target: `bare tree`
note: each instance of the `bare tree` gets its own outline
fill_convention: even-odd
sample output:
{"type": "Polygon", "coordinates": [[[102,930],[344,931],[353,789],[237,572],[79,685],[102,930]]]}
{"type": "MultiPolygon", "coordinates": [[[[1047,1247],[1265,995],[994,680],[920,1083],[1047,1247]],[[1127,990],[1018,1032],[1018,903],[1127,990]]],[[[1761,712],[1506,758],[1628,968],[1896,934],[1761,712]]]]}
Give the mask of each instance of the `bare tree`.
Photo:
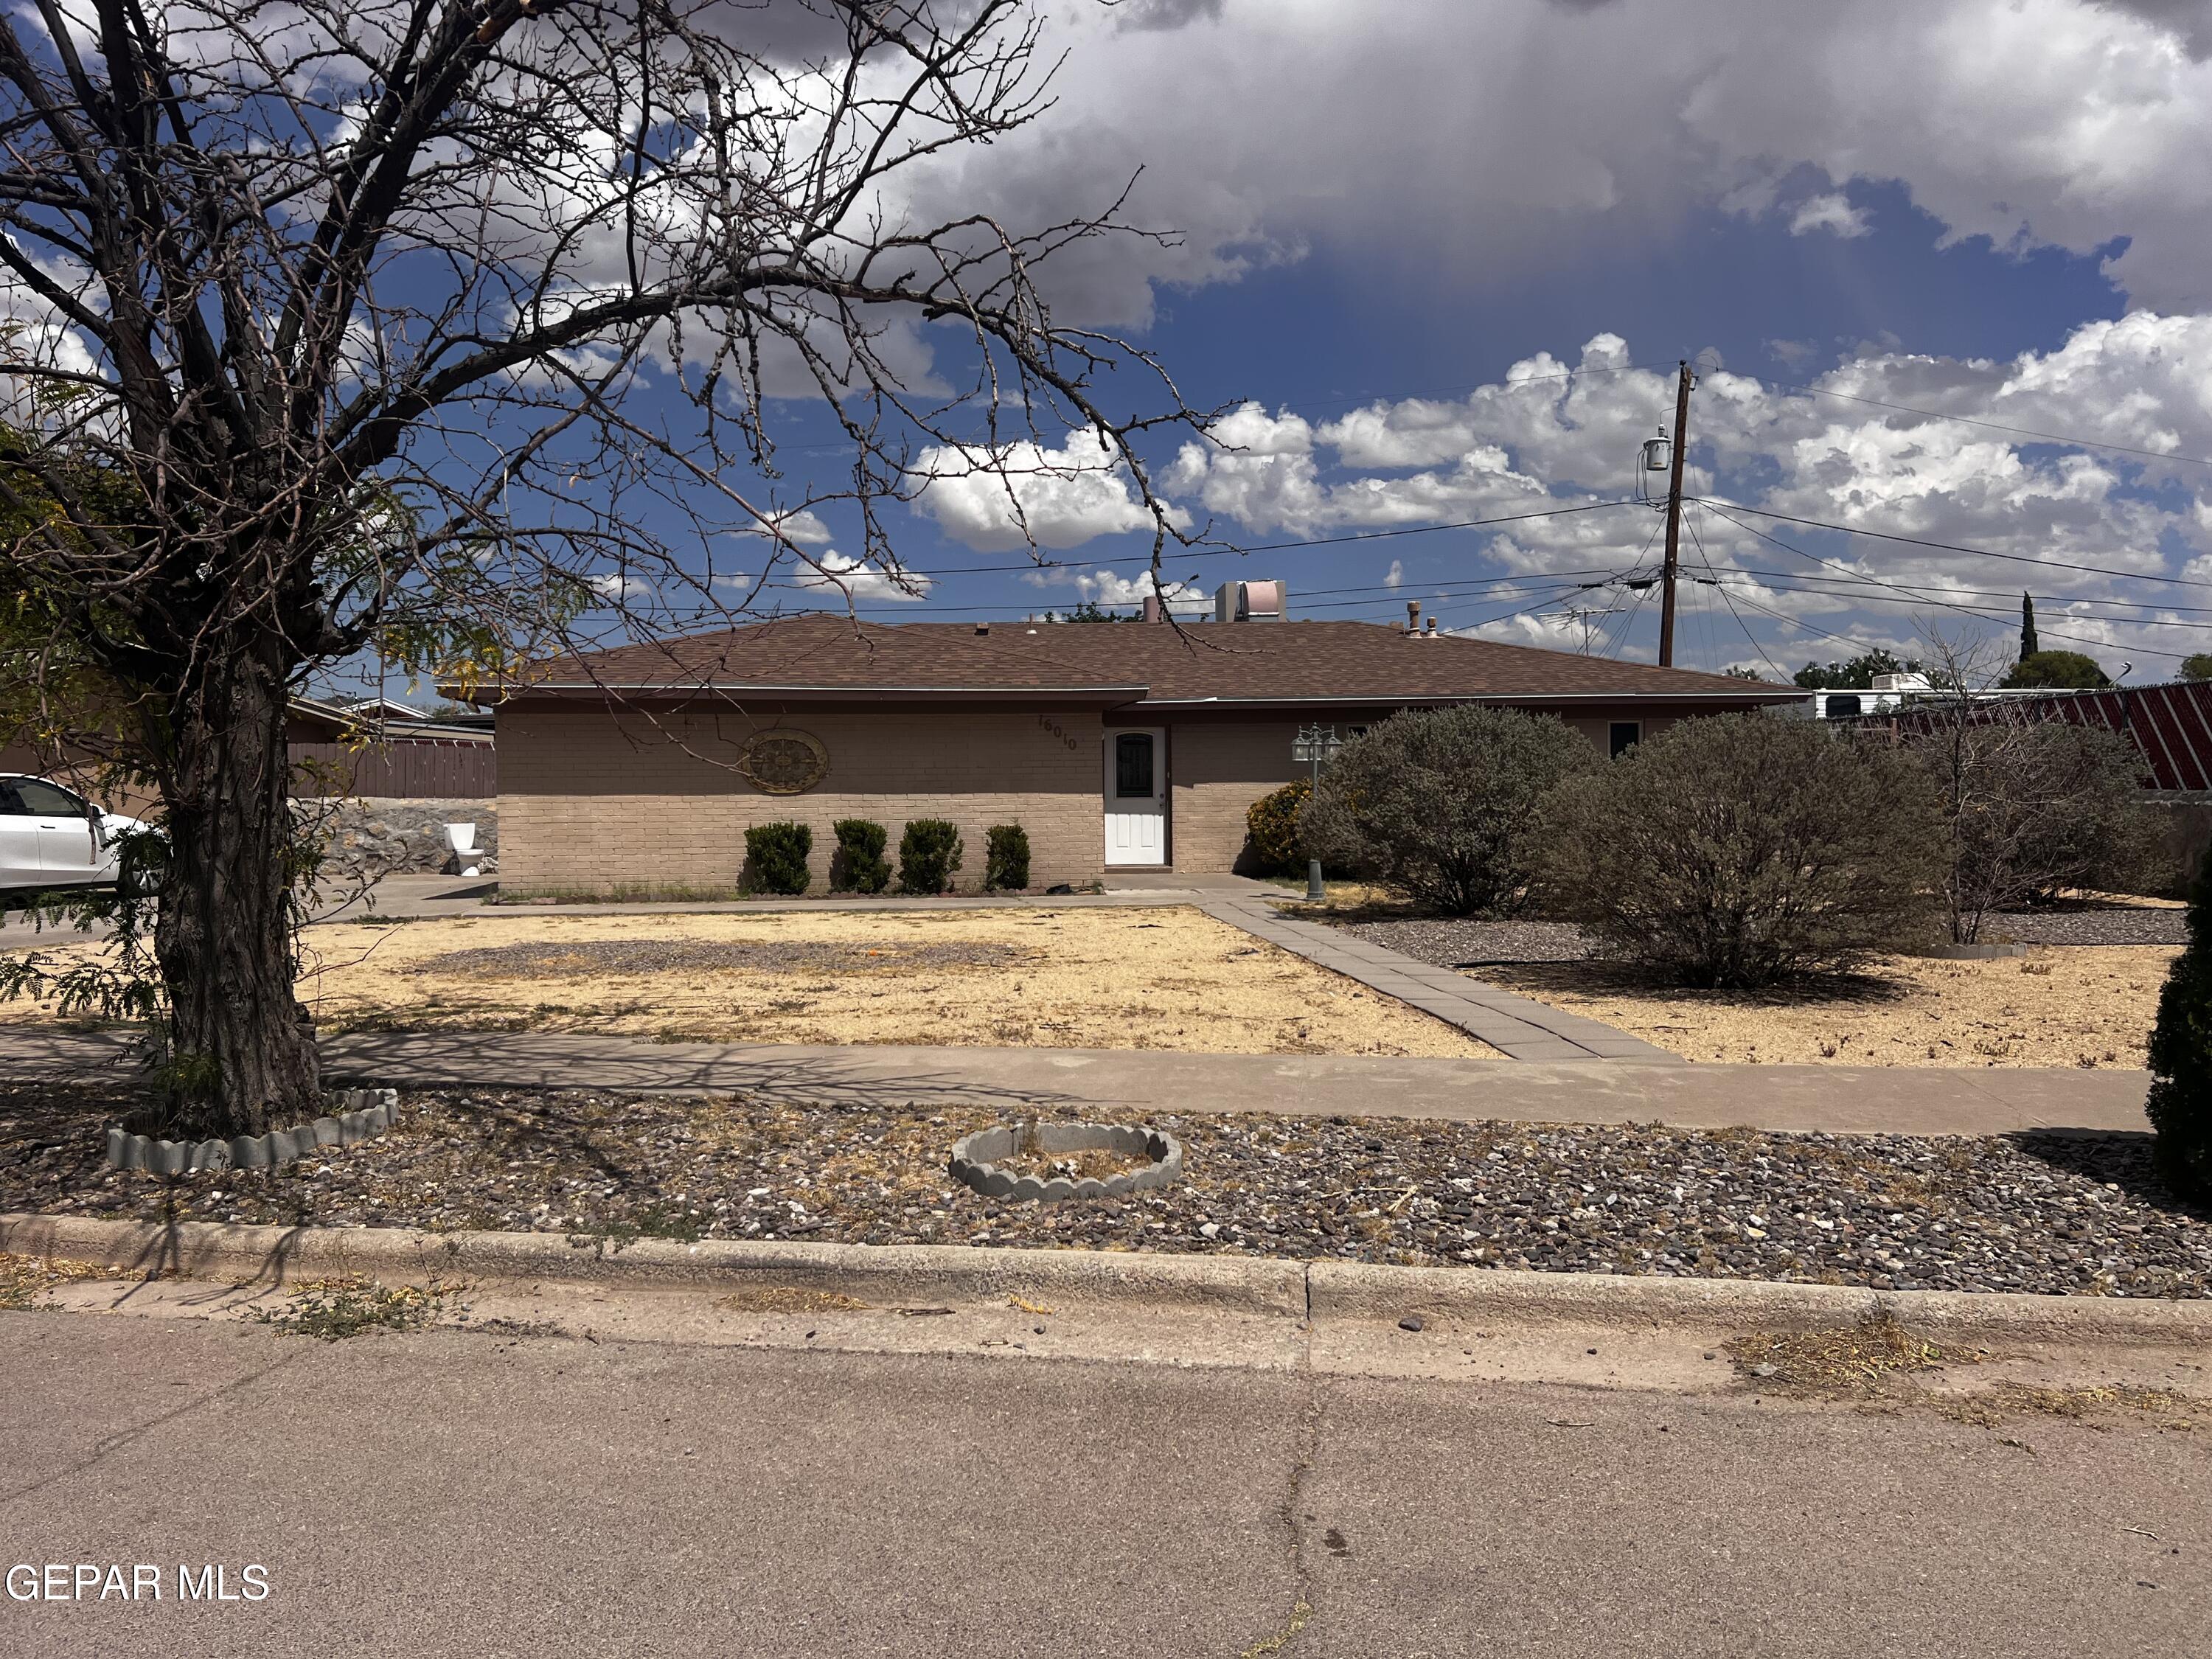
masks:
{"type": "Polygon", "coordinates": [[[1977,943],[1988,915],[2067,889],[2094,886],[2133,877],[2148,856],[2154,834],[2140,802],[2143,759],[2130,738],[2101,727],[2072,723],[2016,701],[1978,700],[1970,694],[1988,685],[1996,659],[1990,641],[1943,634],[1925,629],[1934,692],[1903,721],[1905,742],[1934,778],[1942,805],[1948,849],[1942,894],[1952,939],[1960,944],[1977,943]]]}
{"type": "Polygon", "coordinates": [[[1029,0],[212,0],[157,9],[136,0],[39,0],[0,21],[0,270],[6,276],[0,514],[10,532],[11,674],[46,738],[100,730],[160,793],[169,849],[154,942],[168,1001],[179,1130],[249,1133],[315,1109],[317,1058],[292,986],[294,875],[284,735],[287,693],[317,668],[371,651],[452,680],[496,676],[526,656],[654,633],[757,602],[763,567],[738,587],[713,537],[747,528],[753,549],[846,580],[792,528],[830,499],[857,511],[871,567],[906,581],[881,511],[951,465],[1000,474],[1018,521],[1018,471],[1073,428],[1151,512],[1155,567],[1173,530],[1138,447],[1151,426],[1199,423],[1153,360],[1116,338],[1054,322],[1036,272],[1060,251],[1125,228],[1115,202],[1029,229],[927,204],[946,189],[942,157],[1016,131],[1048,106],[1049,72],[1029,0]],[[778,459],[792,410],[826,411],[844,457],[832,486],[793,486],[778,459]]]}

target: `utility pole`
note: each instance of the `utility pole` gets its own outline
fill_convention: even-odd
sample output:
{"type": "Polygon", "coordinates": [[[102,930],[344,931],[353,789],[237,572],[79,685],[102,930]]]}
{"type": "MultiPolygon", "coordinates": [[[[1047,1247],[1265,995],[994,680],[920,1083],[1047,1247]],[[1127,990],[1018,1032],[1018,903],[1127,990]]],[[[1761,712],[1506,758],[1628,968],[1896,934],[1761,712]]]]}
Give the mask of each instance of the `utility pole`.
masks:
{"type": "Polygon", "coordinates": [[[1678,390],[1672,446],[1670,483],[1667,506],[1662,618],[1658,662],[1661,666],[1673,666],[1682,484],[1686,446],[1689,396],[1693,380],[1687,361],[1679,362],[1678,390]]]}

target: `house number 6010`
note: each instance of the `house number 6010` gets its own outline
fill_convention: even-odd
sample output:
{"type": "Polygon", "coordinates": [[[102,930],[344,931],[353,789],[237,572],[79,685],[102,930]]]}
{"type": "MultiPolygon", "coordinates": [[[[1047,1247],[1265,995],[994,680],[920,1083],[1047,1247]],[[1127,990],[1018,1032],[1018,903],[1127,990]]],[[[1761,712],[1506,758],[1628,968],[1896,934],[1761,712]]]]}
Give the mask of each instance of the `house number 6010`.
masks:
{"type": "Polygon", "coordinates": [[[1037,722],[1045,730],[1061,739],[1068,750],[1073,750],[1079,748],[1079,739],[1069,734],[1054,720],[1049,716],[1040,714],[1037,722]]]}

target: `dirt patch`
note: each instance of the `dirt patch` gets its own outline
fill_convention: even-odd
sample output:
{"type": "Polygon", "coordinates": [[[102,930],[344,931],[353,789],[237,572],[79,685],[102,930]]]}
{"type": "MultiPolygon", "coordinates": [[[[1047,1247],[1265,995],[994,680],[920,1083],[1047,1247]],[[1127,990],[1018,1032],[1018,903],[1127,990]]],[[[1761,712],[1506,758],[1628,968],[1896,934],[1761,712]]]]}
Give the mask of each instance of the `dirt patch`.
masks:
{"type": "Polygon", "coordinates": [[[325,1029],[550,1030],[748,1042],[1084,1048],[1247,1053],[1492,1056],[1495,1052],[1451,1026],[1187,908],[1011,910],[443,918],[382,928],[343,923],[314,929],[301,994],[325,1029]]]}
{"type": "Polygon", "coordinates": [[[665,939],[584,939],[558,943],[530,941],[447,951],[404,970],[426,978],[459,975],[488,979],[595,978],[691,972],[869,975],[936,971],[992,971],[1019,962],[1036,963],[1040,953],[989,940],[937,941],[869,945],[859,941],[714,940],[681,937],[665,939]]]}
{"type": "Polygon", "coordinates": [[[785,1287],[768,1286],[743,1289],[716,1298],[713,1305],[731,1311],[764,1314],[810,1314],[865,1311],[869,1305],[863,1301],[839,1293],[785,1287]]]}
{"type": "Polygon", "coordinates": [[[1649,975],[1619,963],[1590,962],[1486,968],[1474,976],[1520,994],[1602,1021],[1693,1060],[1925,1066],[2142,1066],[2157,999],[2176,950],[2160,946],[2083,946],[1985,961],[1952,962],[1908,957],[1883,957],[1859,975],[1815,976],[1757,992],[1695,990],[1654,986],[1649,975]]]}

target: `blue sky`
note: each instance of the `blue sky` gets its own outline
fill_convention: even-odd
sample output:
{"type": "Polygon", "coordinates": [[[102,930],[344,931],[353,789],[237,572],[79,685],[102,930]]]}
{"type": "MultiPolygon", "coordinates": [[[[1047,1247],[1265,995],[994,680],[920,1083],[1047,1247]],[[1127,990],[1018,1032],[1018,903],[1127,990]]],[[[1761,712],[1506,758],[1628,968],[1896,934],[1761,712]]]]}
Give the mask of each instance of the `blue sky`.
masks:
{"type": "MultiPolygon", "coordinates": [[[[1670,404],[1674,362],[1703,356],[1691,452],[1698,526],[1677,660],[1776,673],[1877,644],[1913,653],[1930,626],[2009,652],[2021,590],[2035,592],[2045,643],[2075,645],[2143,684],[2212,637],[2212,0],[1875,0],[1751,9],[1715,0],[1130,0],[1109,9],[1064,0],[1048,8],[1047,46],[1067,50],[1055,107],[1033,129],[912,185],[914,210],[987,208],[1017,227],[1106,198],[1140,167],[1131,216],[1181,240],[1087,247],[1048,281],[1059,319],[1116,330],[1162,357],[1194,406],[1247,401],[1206,445],[1154,457],[1176,503],[1237,544],[1328,544],[1167,562],[1169,578],[1283,577],[1297,616],[1393,619],[1416,597],[1448,626],[1503,640],[1650,659],[1657,604],[1625,584],[1655,564],[1654,514],[1632,507],[1500,527],[1342,538],[1611,500],[1633,489],[1635,451],[1670,404]]],[[[1144,549],[1125,485],[1079,447],[1039,453],[1022,499],[1051,568],[1009,546],[1008,514],[977,488],[946,483],[890,520],[898,555],[927,592],[902,599],[864,569],[845,583],[860,614],[881,620],[1018,616],[1093,598],[1123,603],[1144,549]]],[[[819,408],[781,406],[791,487],[842,471],[819,408]]],[[[848,564],[859,536],[833,505],[800,538],[832,569],[848,564]]],[[[774,608],[843,607],[848,594],[791,572],[762,596],[774,608]]]]}

